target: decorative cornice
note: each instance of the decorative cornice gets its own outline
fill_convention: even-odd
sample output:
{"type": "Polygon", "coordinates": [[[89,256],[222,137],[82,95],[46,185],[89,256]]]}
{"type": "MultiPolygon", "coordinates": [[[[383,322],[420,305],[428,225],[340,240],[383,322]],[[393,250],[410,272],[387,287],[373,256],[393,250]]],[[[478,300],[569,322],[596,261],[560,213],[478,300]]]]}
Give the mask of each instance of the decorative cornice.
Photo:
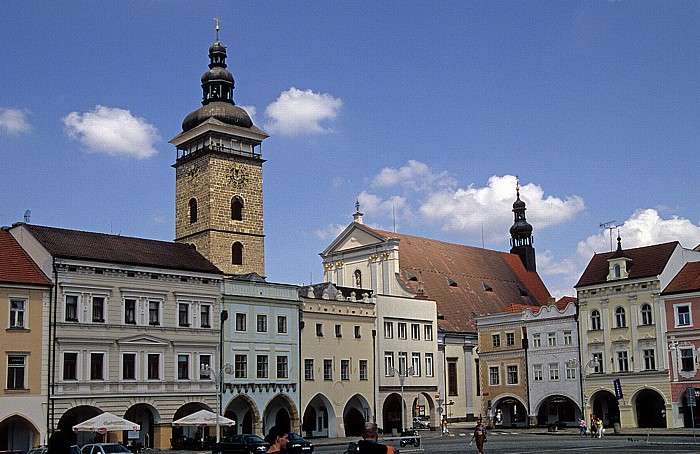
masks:
{"type": "Polygon", "coordinates": [[[245,394],[259,392],[296,392],[297,384],[295,383],[284,383],[280,384],[276,383],[245,383],[241,384],[235,383],[225,383],[223,386],[223,392],[229,392],[238,394],[243,393],[245,394]]]}

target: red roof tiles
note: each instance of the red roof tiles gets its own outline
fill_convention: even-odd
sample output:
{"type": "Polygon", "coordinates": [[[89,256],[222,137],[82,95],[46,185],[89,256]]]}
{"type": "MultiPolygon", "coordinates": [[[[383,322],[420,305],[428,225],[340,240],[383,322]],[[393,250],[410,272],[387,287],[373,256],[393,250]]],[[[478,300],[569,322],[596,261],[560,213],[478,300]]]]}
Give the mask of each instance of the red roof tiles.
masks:
{"type": "Polygon", "coordinates": [[[29,284],[47,286],[51,286],[52,282],[41,270],[7,230],[0,229],[0,282],[6,283],[29,284]]]}
{"type": "Polygon", "coordinates": [[[700,262],[689,262],[681,270],[666,287],[661,294],[665,295],[681,293],[688,293],[698,291],[700,291],[700,262]]]}

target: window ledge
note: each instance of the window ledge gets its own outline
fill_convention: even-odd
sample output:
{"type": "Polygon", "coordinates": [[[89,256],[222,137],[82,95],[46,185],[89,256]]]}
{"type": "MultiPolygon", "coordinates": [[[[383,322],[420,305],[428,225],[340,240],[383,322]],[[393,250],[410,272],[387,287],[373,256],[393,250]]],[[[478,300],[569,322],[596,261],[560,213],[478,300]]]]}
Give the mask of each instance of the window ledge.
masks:
{"type": "Polygon", "coordinates": [[[20,394],[29,393],[30,391],[29,389],[25,388],[4,388],[4,392],[8,394],[20,394]]]}
{"type": "Polygon", "coordinates": [[[31,332],[31,330],[27,328],[23,327],[10,327],[5,330],[8,332],[31,332]]]}

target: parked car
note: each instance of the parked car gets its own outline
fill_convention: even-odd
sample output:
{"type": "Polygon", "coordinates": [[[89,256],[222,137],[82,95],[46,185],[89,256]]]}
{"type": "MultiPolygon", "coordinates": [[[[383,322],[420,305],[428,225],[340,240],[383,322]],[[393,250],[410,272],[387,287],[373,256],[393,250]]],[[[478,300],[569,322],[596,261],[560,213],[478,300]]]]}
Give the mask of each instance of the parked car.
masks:
{"type": "Polygon", "coordinates": [[[70,450],[70,454],[81,454],[81,450],[79,446],[77,445],[71,445],[70,450]]]}
{"type": "Polygon", "coordinates": [[[121,444],[113,443],[95,443],[93,444],[87,444],[83,446],[81,450],[81,454],[123,454],[121,453],[131,454],[129,450],[121,444]]]}
{"type": "Polygon", "coordinates": [[[215,454],[258,454],[266,452],[270,445],[261,438],[259,436],[246,434],[240,434],[238,435],[231,435],[223,437],[220,442],[215,444],[212,453],[215,454]]]}
{"type": "Polygon", "coordinates": [[[299,454],[304,453],[308,454],[314,452],[314,444],[304,439],[298,434],[289,431],[288,436],[288,443],[286,449],[287,452],[291,454],[299,454]]]}
{"type": "Polygon", "coordinates": [[[413,428],[422,429],[428,429],[430,428],[430,424],[429,420],[423,417],[414,417],[413,420],[413,428]]]}

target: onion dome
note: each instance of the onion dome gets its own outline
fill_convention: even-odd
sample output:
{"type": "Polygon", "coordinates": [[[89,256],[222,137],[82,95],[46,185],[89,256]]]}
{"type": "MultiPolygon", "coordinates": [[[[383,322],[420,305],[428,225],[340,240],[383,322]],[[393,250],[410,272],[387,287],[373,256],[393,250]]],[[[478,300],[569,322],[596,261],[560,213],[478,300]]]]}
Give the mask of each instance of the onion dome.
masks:
{"type": "Polygon", "coordinates": [[[513,204],[514,222],[510,229],[511,238],[523,238],[528,237],[532,234],[533,228],[526,220],[525,214],[526,208],[526,204],[519,198],[519,186],[516,186],[516,200],[513,204]]]}

